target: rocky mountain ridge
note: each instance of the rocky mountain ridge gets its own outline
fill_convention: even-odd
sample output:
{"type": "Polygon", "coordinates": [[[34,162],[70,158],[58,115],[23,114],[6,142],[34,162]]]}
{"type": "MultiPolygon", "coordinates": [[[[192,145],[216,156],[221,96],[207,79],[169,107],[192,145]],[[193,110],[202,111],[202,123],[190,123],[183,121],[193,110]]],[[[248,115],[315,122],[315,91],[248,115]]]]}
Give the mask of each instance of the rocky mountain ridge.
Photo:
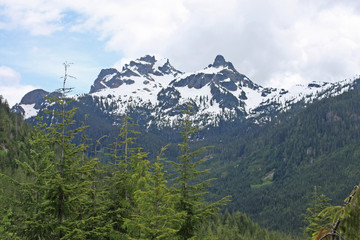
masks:
{"type": "MultiPolygon", "coordinates": [[[[298,85],[291,89],[281,89],[262,86],[253,82],[247,77],[236,70],[231,62],[227,62],[222,55],[216,56],[214,62],[203,69],[195,72],[185,73],[173,67],[168,59],[157,59],[153,56],[148,55],[125,64],[121,71],[113,68],[101,70],[90,89],[89,93],[72,96],[76,102],[87,106],[107,116],[114,125],[118,124],[125,111],[132,111],[141,120],[136,120],[147,127],[154,126],[158,128],[173,126],[181,116],[183,111],[189,104],[193,106],[193,119],[200,127],[217,126],[223,121],[248,121],[259,123],[268,121],[279,113],[297,106],[304,106],[309,103],[325,98],[335,96],[358,87],[358,81],[349,79],[334,83],[324,83],[313,82],[306,85],[298,85]]],[[[20,103],[14,106],[13,111],[21,112],[26,119],[33,117],[39,112],[49,107],[48,100],[42,96],[52,94],[40,89],[28,93],[23,98],[20,103]]],[[[95,113],[89,113],[90,116],[95,113]]]]}

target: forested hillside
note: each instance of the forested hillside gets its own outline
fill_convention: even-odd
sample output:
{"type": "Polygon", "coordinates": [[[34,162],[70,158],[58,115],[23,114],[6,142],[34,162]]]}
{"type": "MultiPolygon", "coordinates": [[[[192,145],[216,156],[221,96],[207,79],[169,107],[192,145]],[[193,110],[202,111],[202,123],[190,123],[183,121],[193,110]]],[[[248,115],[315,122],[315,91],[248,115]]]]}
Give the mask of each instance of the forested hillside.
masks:
{"type": "Polygon", "coordinates": [[[243,211],[263,226],[273,229],[280,229],[287,232],[300,233],[305,224],[302,214],[305,212],[307,205],[310,201],[314,186],[317,186],[318,191],[332,199],[331,204],[342,204],[343,200],[360,181],[360,90],[354,90],[334,98],[326,99],[296,110],[280,115],[269,124],[263,126],[245,136],[241,135],[231,137],[227,135],[212,139],[214,159],[210,163],[217,180],[210,191],[216,195],[232,194],[232,200],[228,205],[229,209],[243,211]]]}
{"type": "Polygon", "coordinates": [[[26,142],[26,140],[30,135],[32,127],[24,122],[18,114],[10,113],[9,107],[5,99],[4,100],[0,94],[0,169],[4,171],[5,170],[14,169],[16,166],[14,159],[21,158],[26,159],[29,152],[29,147],[26,142]]]}
{"type": "Polygon", "coordinates": [[[100,157],[106,155],[100,151],[103,137],[90,147],[86,133],[92,130],[83,124],[78,127],[73,127],[74,122],[73,117],[77,109],[67,108],[66,100],[63,96],[50,99],[60,106],[61,111],[51,113],[57,120],[50,126],[41,123],[41,117],[36,127],[30,127],[14,114],[10,113],[8,105],[0,99],[1,133],[0,212],[0,239],[191,239],[294,239],[287,235],[262,229],[245,215],[238,212],[221,214],[218,209],[226,207],[227,198],[220,198],[216,201],[208,202],[203,198],[206,193],[205,187],[210,183],[206,178],[198,179],[208,171],[198,170],[197,166],[203,163],[201,156],[205,154],[206,148],[191,150],[191,136],[197,131],[186,118],[181,133],[183,139],[179,151],[178,161],[173,162],[175,175],[169,185],[168,176],[163,166],[165,160],[162,153],[166,147],[156,154],[156,159],[149,159],[148,155],[136,143],[136,133],[132,127],[130,118],[125,117],[117,137],[111,145],[106,147],[109,163],[102,164],[100,157]],[[80,137],[80,143],[73,142],[76,137],[80,137]]]}

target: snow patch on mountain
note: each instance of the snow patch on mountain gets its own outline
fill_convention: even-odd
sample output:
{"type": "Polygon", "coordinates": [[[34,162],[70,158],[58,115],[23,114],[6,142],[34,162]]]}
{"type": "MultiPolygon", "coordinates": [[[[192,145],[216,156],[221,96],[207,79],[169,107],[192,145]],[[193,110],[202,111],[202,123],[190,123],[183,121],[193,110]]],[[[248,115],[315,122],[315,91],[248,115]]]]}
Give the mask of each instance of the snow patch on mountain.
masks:
{"type": "Polygon", "coordinates": [[[39,110],[35,109],[35,103],[31,104],[21,104],[20,106],[23,108],[24,112],[24,119],[29,119],[27,118],[35,117],[37,114],[39,110]]]}

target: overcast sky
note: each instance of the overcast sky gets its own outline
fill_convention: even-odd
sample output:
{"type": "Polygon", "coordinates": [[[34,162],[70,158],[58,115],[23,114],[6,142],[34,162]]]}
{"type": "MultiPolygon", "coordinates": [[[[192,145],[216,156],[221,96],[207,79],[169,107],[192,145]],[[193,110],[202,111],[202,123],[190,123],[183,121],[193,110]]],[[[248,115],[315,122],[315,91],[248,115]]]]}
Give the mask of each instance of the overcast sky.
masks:
{"type": "Polygon", "coordinates": [[[203,68],[212,63],[216,55],[220,54],[233,63],[238,71],[246,75],[254,82],[266,86],[288,88],[295,84],[317,81],[325,81],[332,82],[354,77],[360,73],[360,1],[350,0],[185,0],[0,0],[0,92],[12,105],[19,101],[24,94],[33,89],[38,88],[50,91],[60,88],[64,69],[62,63],[66,61],[75,63],[69,68],[69,73],[77,78],[69,80],[68,86],[75,87],[75,93],[84,93],[89,91],[91,85],[102,68],[119,67],[125,62],[149,54],[169,58],[173,66],[182,71],[195,71],[203,68]]]}

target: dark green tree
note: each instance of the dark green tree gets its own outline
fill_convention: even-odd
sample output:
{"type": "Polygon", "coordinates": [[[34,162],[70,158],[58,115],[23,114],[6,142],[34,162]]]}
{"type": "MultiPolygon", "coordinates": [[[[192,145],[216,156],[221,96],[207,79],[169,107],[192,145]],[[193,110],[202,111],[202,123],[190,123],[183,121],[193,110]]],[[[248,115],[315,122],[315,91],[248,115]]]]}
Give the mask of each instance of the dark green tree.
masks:
{"type": "MultiPolygon", "coordinates": [[[[111,232],[113,225],[110,219],[107,218],[106,210],[107,194],[107,189],[103,182],[104,178],[105,171],[98,157],[99,151],[97,148],[101,145],[101,140],[108,136],[104,136],[96,140],[94,151],[94,157],[89,159],[89,158],[83,156],[83,162],[85,163],[89,160],[88,166],[91,166],[85,175],[83,175],[83,178],[87,178],[90,182],[87,201],[83,205],[82,220],[83,218],[83,235],[84,239],[95,239],[93,240],[102,239],[110,239],[111,232]]],[[[84,134],[82,138],[86,138],[84,134]]],[[[84,142],[85,146],[87,146],[84,142]]]]}
{"type": "Polygon", "coordinates": [[[134,192],[139,188],[140,180],[148,169],[148,162],[146,158],[148,154],[143,152],[141,148],[135,146],[136,135],[138,132],[131,129],[131,119],[126,113],[119,133],[111,146],[109,155],[111,159],[109,174],[110,175],[106,180],[106,185],[108,186],[106,195],[107,207],[107,218],[110,219],[113,225],[112,236],[113,238],[118,239],[126,238],[127,233],[124,227],[124,220],[129,218],[133,212],[135,208],[134,192]]]}
{"type": "Polygon", "coordinates": [[[359,239],[360,235],[360,213],[359,215],[360,207],[360,202],[359,198],[360,196],[359,185],[356,185],[350,195],[346,198],[344,206],[330,206],[326,208],[318,214],[322,217],[329,216],[332,223],[323,225],[319,231],[314,233],[312,239],[321,240],[334,240],[341,239],[339,240],[348,239],[359,239]]]}
{"type": "MultiPolygon", "coordinates": [[[[163,161],[165,160],[160,157],[165,148],[163,148],[160,154],[157,158],[151,171],[146,171],[138,179],[138,190],[135,191],[134,196],[136,207],[133,214],[125,221],[125,225],[131,235],[136,237],[136,239],[175,239],[178,231],[181,225],[184,220],[185,212],[177,211],[176,212],[175,205],[179,198],[179,194],[174,193],[168,185],[163,168],[163,161]]],[[[148,165],[150,163],[142,161],[142,164],[148,165]]]]}
{"type": "Polygon", "coordinates": [[[207,203],[204,199],[204,195],[207,193],[206,188],[213,179],[208,179],[203,181],[199,181],[199,177],[210,171],[209,169],[201,170],[198,167],[207,160],[206,158],[196,159],[201,153],[205,151],[207,147],[203,147],[192,151],[190,147],[190,142],[193,135],[198,131],[197,127],[193,126],[190,120],[191,108],[189,107],[187,111],[184,112],[186,118],[181,123],[182,129],[181,133],[183,142],[179,144],[182,154],[179,158],[179,162],[171,162],[178,173],[178,175],[175,179],[175,185],[177,193],[180,195],[176,208],[177,211],[181,212],[185,212],[185,219],[177,233],[180,239],[189,239],[195,236],[198,226],[209,217],[216,214],[221,206],[225,205],[228,200],[228,196],[214,203],[207,203]]]}
{"type": "Polygon", "coordinates": [[[328,226],[331,224],[331,220],[330,216],[326,215],[321,215],[320,213],[326,208],[331,206],[329,202],[331,200],[324,195],[325,194],[320,194],[318,191],[316,186],[315,185],[311,200],[306,210],[305,219],[306,226],[304,230],[311,240],[314,234],[318,234],[320,230],[321,230],[325,227],[323,226],[328,226]]]}
{"type": "Polygon", "coordinates": [[[53,103],[54,111],[48,111],[54,122],[49,126],[41,125],[37,128],[37,132],[31,141],[31,159],[27,162],[17,161],[28,177],[27,181],[20,184],[22,208],[24,213],[23,232],[24,237],[30,239],[85,239],[87,235],[85,230],[89,224],[88,212],[87,212],[90,201],[91,190],[94,182],[94,169],[98,163],[95,159],[85,159],[84,153],[88,147],[84,144],[74,144],[74,139],[76,135],[84,132],[86,128],[84,125],[77,128],[72,126],[76,123],[73,119],[76,109],[68,109],[68,102],[66,95],[71,89],[65,87],[66,81],[70,75],[66,74],[69,64],[65,63],[65,72],[63,86],[59,91],[58,95],[47,100],[53,103]]]}
{"type": "Polygon", "coordinates": [[[16,222],[16,221],[14,218],[13,212],[11,208],[10,208],[2,218],[1,220],[0,218],[0,233],[1,239],[8,240],[18,240],[22,239],[18,236],[17,230],[15,228],[17,227],[16,222]]]}
{"type": "Polygon", "coordinates": [[[55,155],[54,151],[52,147],[54,144],[54,139],[50,137],[50,133],[43,130],[47,125],[40,123],[41,119],[39,118],[38,126],[35,129],[34,134],[29,141],[30,143],[30,159],[27,161],[16,161],[20,168],[25,173],[26,177],[18,183],[18,187],[20,194],[19,205],[22,212],[20,219],[22,223],[19,227],[21,230],[21,235],[26,238],[31,239],[37,238],[40,239],[49,239],[54,236],[52,233],[55,222],[54,217],[50,214],[50,210],[46,196],[49,185],[48,186],[49,181],[53,176],[55,169],[55,165],[54,161],[55,155]]]}

